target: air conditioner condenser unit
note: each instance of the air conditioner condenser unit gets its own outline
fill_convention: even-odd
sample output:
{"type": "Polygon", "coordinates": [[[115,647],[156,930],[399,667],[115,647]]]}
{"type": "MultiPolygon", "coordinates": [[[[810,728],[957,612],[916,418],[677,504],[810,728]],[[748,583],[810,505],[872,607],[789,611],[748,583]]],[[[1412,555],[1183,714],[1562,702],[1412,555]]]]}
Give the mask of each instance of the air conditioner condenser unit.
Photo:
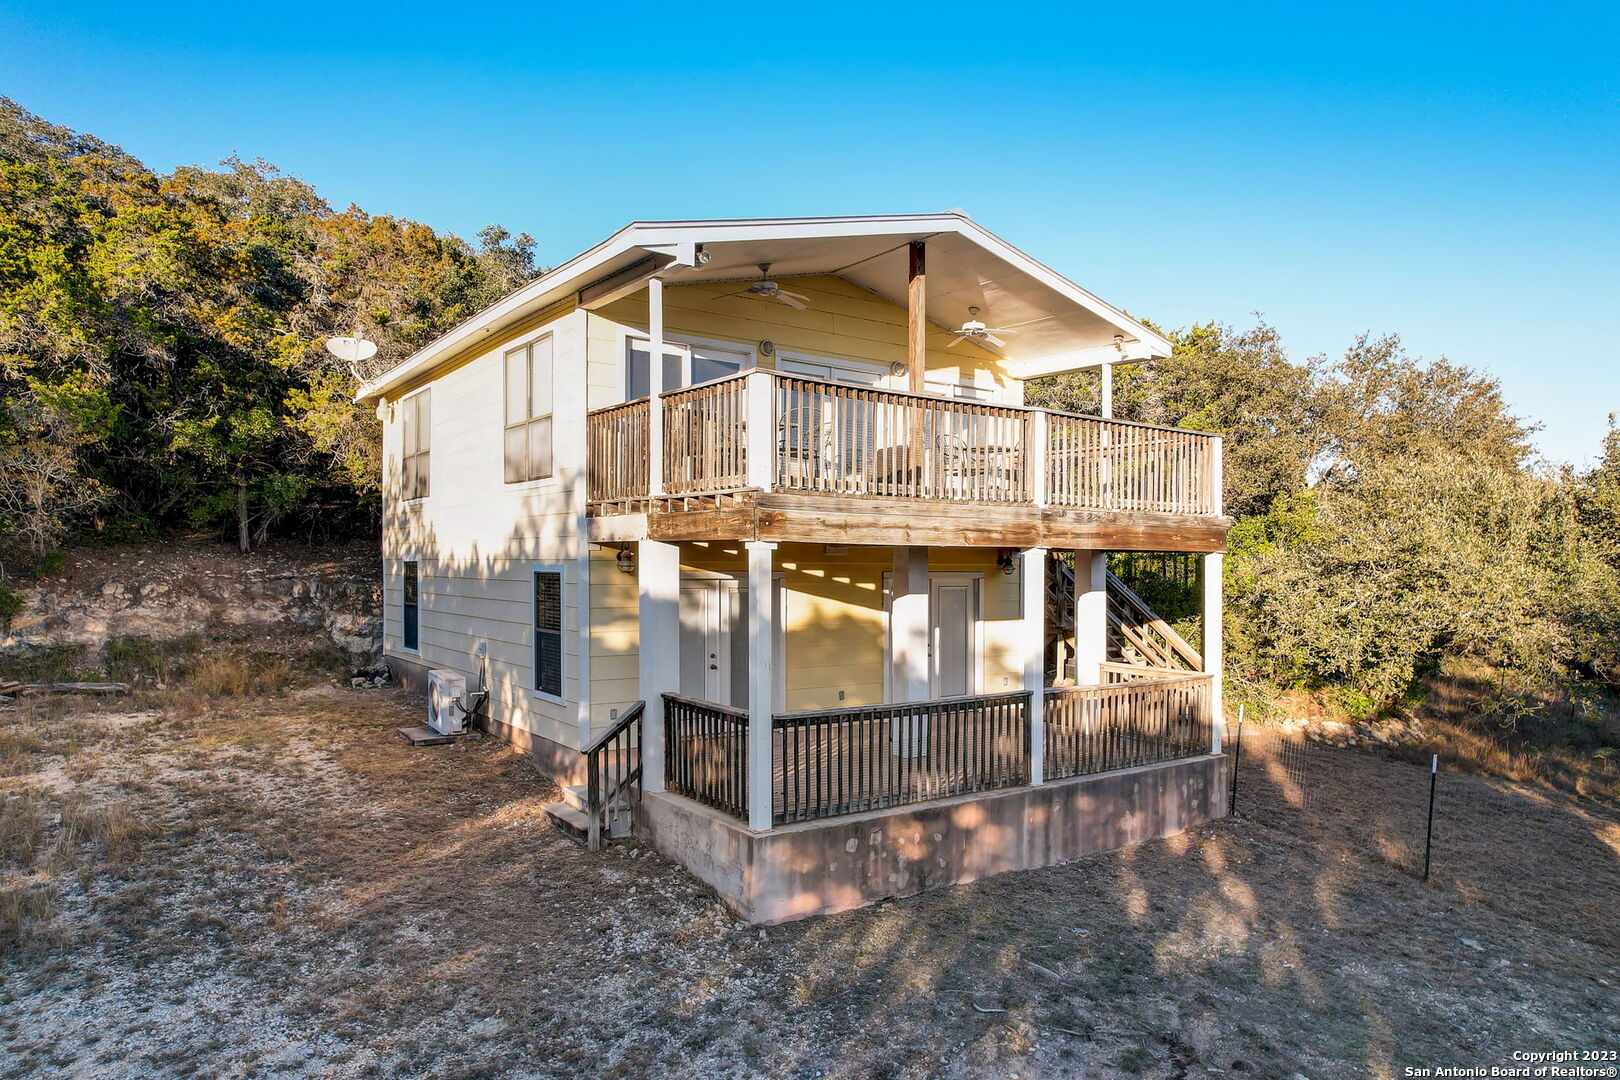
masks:
{"type": "Polygon", "coordinates": [[[428,674],[428,725],[441,735],[457,735],[465,732],[468,715],[467,704],[467,682],[465,676],[456,671],[447,669],[431,669],[428,674]]]}

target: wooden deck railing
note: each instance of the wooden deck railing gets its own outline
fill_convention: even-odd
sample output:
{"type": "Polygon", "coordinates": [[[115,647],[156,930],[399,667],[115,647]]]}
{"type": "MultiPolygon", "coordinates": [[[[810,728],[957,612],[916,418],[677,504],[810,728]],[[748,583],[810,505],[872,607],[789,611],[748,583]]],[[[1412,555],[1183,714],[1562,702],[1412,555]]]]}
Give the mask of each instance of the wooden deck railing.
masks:
{"type": "Polygon", "coordinates": [[[1202,433],[1019,407],[983,404],[754,370],[657,396],[663,434],[654,463],[649,465],[648,404],[640,401],[593,411],[588,416],[589,498],[599,502],[649,497],[650,469],[659,467],[660,495],[703,495],[758,488],[853,497],[927,499],[1101,510],[1213,515],[1221,513],[1219,438],[1202,433]]]}
{"type": "Polygon", "coordinates": [[[668,494],[713,493],[739,489],[747,485],[747,443],[746,374],[740,374],[663,395],[664,487],[668,494]]]}
{"type": "Polygon", "coordinates": [[[939,499],[997,503],[1023,503],[1031,500],[1025,458],[1030,413],[1025,410],[778,375],[778,486],[784,490],[844,495],[939,499]]]}
{"type": "Polygon", "coordinates": [[[1047,487],[1050,506],[1123,511],[1152,511],[1193,514],[1219,514],[1218,460],[1215,439],[1207,434],[1097,418],[1054,413],[1048,416],[1047,487]]]}
{"type": "Polygon", "coordinates": [[[587,498],[591,500],[610,501],[645,497],[648,493],[648,399],[639,399],[589,413],[587,428],[588,453],[587,466],[587,498]]]}
{"type": "Polygon", "coordinates": [[[747,795],[748,714],[742,710],[672,694],[664,694],[665,784],[668,789],[745,820],[748,816],[747,795]]]}
{"type": "Polygon", "coordinates": [[[1110,685],[1046,689],[1044,713],[1044,774],[1048,780],[1097,773],[1208,753],[1211,745],[1210,716],[1211,675],[1154,673],[1157,677],[1139,678],[1105,670],[1105,676],[1125,679],[1110,685]]]}
{"type": "Polygon", "coordinates": [[[1029,692],[1022,692],[847,709],[776,714],[773,718],[773,822],[777,824],[834,816],[1024,784],[1029,782],[1029,692]]]}

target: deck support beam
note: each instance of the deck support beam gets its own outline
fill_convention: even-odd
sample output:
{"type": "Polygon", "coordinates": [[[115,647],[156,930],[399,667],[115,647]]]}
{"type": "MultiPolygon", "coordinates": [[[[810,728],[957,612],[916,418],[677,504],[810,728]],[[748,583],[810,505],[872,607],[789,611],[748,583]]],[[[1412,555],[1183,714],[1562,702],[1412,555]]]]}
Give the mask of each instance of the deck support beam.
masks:
{"type": "Polygon", "coordinates": [[[929,588],[928,547],[896,546],[893,551],[894,566],[891,578],[890,631],[894,678],[891,689],[894,702],[922,701],[929,698],[929,588]]]}
{"type": "Polygon", "coordinates": [[[926,351],[926,244],[922,241],[912,241],[909,245],[908,294],[908,388],[912,393],[925,393],[926,351]]]}
{"type": "Polygon", "coordinates": [[[773,559],[776,544],[762,541],[746,542],[748,565],[748,597],[747,602],[748,654],[748,821],[750,829],[761,832],[771,829],[773,813],[773,711],[775,700],[774,642],[773,559]]]}
{"type": "Polygon", "coordinates": [[[643,539],[638,546],[637,571],[639,602],[639,635],[638,680],[645,707],[642,730],[643,789],[647,791],[663,791],[665,786],[664,707],[662,694],[679,691],[680,669],[680,622],[679,617],[680,545],[643,539]]]}
{"type": "Polygon", "coordinates": [[[1075,681],[1077,685],[1098,685],[1102,682],[1100,666],[1107,658],[1108,611],[1107,606],[1107,551],[1076,551],[1074,555],[1075,567],[1075,681]]]}
{"type": "Polygon", "coordinates": [[[1041,784],[1044,780],[1044,716],[1046,617],[1046,583],[1048,552],[1046,548],[1032,547],[1021,550],[1020,557],[1022,604],[1022,624],[1019,635],[1023,651],[1023,689],[1030,692],[1029,723],[1029,756],[1030,784],[1041,784]]]}
{"type": "Polygon", "coordinates": [[[1224,659],[1222,629],[1223,594],[1223,553],[1210,553],[1203,556],[1203,630],[1201,648],[1204,672],[1210,675],[1211,753],[1220,753],[1222,749],[1224,716],[1223,698],[1224,659]]]}

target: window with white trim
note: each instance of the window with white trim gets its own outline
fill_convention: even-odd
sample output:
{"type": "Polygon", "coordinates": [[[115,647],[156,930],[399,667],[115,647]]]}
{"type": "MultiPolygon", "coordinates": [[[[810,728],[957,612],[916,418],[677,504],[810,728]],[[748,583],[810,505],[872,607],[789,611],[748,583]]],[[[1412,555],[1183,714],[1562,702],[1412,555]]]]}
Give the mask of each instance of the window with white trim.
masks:
{"type": "Polygon", "coordinates": [[[403,563],[402,582],[402,612],[401,639],[403,648],[414,651],[419,649],[419,563],[415,560],[408,560],[403,563]]]}
{"type": "Polygon", "coordinates": [[[429,493],[430,463],[430,390],[424,390],[401,401],[403,431],[401,483],[401,497],[406,500],[425,498],[429,493]]]}
{"type": "Polygon", "coordinates": [[[533,574],[534,689],[541,693],[561,698],[563,689],[562,670],[563,647],[562,640],[562,600],[563,580],[561,572],[537,569],[533,574]]]}
{"type": "Polygon", "coordinates": [[[553,473],[553,339],[549,335],[505,353],[505,483],[515,483],[551,477],[553,473]]]}

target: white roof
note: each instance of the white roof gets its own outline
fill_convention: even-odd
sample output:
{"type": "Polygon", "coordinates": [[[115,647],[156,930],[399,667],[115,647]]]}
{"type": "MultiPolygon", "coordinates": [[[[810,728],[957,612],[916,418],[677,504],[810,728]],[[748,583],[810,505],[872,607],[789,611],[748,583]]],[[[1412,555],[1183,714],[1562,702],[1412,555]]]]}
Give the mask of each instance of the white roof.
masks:
{"type": "Polygon", "coordinates": [[[994,327],[1018,327],[1001,350],[1013,375],[1026,378],[1110,363],[1167,356],[1172,348],[1168,340],[978,225],[961,211],[940,214],[635,222],[470,317],[360,389],[356,399],[369,402],[417,378],[488,334],[583,292],[585,304],[641,284],[654,269],[669,285],[758,278],[758,263],[771,263],[771,278],[833,273],[905,307],[909,270],[908,243],[926,241],[926,317],[940,329],[954,329],[968,318],[968,306],[980,307],[979,319],[994,327]]]}

